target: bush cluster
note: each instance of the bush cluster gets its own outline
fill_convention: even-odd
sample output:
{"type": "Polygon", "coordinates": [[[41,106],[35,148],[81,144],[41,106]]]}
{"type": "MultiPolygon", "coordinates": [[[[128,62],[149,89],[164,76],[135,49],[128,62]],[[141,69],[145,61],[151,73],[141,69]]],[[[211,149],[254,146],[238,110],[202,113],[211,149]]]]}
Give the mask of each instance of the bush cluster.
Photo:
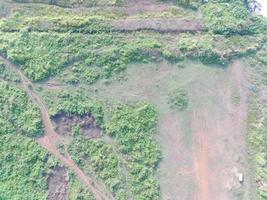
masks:
{"type": "Polygon", "coordinates": [[[37,108],[29,99],[25,92],[13,86],[8,85],[10,84],[0,82],[0,127],[1,132],[10,132],[15,131],[20,134],[32,137],[37,137],[43,135],[43,127],[40,112],[37,108]]]}

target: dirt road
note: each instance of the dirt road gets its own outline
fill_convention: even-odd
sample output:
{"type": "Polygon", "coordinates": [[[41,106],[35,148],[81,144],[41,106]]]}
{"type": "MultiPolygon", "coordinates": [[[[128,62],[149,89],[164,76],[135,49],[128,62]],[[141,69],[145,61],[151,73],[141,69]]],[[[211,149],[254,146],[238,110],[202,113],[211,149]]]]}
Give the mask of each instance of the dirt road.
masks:
{"type": "Polygon", "coordinates": [[[51,153],[57,158],[64,164],[68,167],[73,170],[83,183],[87,187],[91,190],[97,200],[109,200],[114,198],[105,190],[103,186],[99,184],[96,180],[88,177],[76,164],[71,158],[69,154],[67,153],[63,156],[57,148],[57,144],[64,144],[64,143],[60,136],[55,132],[46,106],[43,102],[41,98],[34,92],[34,87],[32,82],[22,73],[20,69],[8,60],[2,56],[0,56],[0,60],[8,67],[17,72],[21,79],[21,85],[20,85],[29,96],[32,101],[37,105],[41,113],[43,123],[45,131],[45,135],[42,137],[37,139],[37,142],[51,153]]]}

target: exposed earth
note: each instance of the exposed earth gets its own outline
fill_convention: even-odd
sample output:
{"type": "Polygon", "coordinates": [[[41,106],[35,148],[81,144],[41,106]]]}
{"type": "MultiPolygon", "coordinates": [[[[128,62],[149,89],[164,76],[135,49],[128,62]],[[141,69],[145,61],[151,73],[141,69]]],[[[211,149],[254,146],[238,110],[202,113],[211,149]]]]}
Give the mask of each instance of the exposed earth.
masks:
{"type": "Polygon", "coordinates": [[[81,129],[82,134],[89,138],[95,138],[100,137],[101,133],[101,130],[94,117],[89,113],[87,113],[83,115],[69,115],[65,113],[60,113],[53,116],[52,117],[52,121],[56,132],[61,135],[71,135],[73,132],[73,128],[78,127],[81,129]]]}
{"type": "Polygon", "coordinates": [[[69,198],[68,191],[68,176],[66,168],[58,166],[52,170],[51,171],[48,177],[48,192],[47,199],[50,200],[64,200],[69,198]]]}

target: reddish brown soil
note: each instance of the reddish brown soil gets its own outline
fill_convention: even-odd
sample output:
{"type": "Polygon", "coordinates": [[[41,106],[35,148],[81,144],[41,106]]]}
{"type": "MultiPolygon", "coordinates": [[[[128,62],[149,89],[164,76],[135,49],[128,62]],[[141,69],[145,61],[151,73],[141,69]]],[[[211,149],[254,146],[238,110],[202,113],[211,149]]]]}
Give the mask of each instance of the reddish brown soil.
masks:
{"type": "Polygon", "coordinates": [[[45,131],[45,135],[37,140],[39,144],[53,154],[57,158],[65,165],[74,171],[86,187],[88,187],[92,192],[97,200],[104,200],[113,199],[112,195],[109,194],[105,189],[102,184],[100,184],[95,180],[88,177],[76,164],[72,159],[66,151],[64,157],[57,148],[57,144],[64,144],[64,142],[60,136],[55,132],[49,115],[48,110],[42,100],[33,90],[28,87],[29,85],[33,85],[31,81],[20,71],[18,67],[2,56],[0,56],[0,60],[8,67],[9,67],[17,72],[21,79],[21,86],[29,96],[33,102],[37,105],[40,110],[42,118],[45,131]]]}
{"type": "Polygon", "coordinates": [[[48,178],[48,191],[47,200],[64,200],[68,199],[69,195],[68,190],[68,176],[67,171],[65,167],[61,167],[57,166],[51,171],[50,172],[48,178]]]}
{"type": "MultiPolygon", "coordinates": [[[[237,190],[243,190],[243,199],[249,199],[248,190],[249,192],[249,177],[247,171],[245,140],[247,111],[247,97],[248,95],[246,74],[241,63],[236,62],[231,68],[229,72],[230,79],[234,82],[241,100],[237,106],[231,100],[231,87],[219,83],[213,87],[218,88],[219,96],[221,99],[221,106],[219,103],[218,107],[222,109],[220,113],[215,113],[207,107],[201,106],[193,111],[192,120],[192,130],[195,136],[194,141],[194,149],[193,153],[194,167],[194,171],[198,187],[196,194],[194,198],[199,200],[208,199],[206,200],[212,199],[225,200],[237,198],[234,194],[237,190]],[[236,177],[237,171],[245,174],[246,179],[242,186],[239,184],[236,177]]],[[[198,91],[194,91],[193,95],[201,95],[198,91]]]]}
{"type": "Polygon", "coordinates": [[[62,112],[51,117],[56,132],[61,135],[72,135],[73,133],[73,128],[76,126],[80,127],[81,131],[81,133],[85,136],[89,138],[97,138],[101,136],[101,130],[94,117],[89,113],[87,113],[83,115],[72,115],[62,112]]]}

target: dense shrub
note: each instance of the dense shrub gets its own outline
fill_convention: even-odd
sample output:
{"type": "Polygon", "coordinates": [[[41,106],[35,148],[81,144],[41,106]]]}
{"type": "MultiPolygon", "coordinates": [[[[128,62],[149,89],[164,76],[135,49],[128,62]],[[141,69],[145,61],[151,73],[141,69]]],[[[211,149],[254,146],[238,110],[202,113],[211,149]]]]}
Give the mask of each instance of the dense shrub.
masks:
{"type": "Polygon", "coordinates": [[[95,199],[92,193],[86,188],[84,186],[72,171],[69,171],[69,200],[95,200],[95,199]]]}
{"type": "Polygon", "coordinates": [[[203,6],[202,9],[204,16],[205,26],[214,33],[217,34],[231,35],[236,34],[248,35],[249,34],[254,34],[265,31],[267,30],[267,24],[265,19],[254,16],[251,16],[247,7],[244,2],[240,0],[236,1],[228,0],[224,0],[220,1],[213,1],[203,6]]]}
{"type": "Polygon", "coordinates": [[[154,175],[155,174],[156,166],[160,159],[160,153],[159,148],[153,137],[157,116],[155,109],[149,104],[144,103],[133,106],[121,105],[115,106],[110,122],[106,126],[106,131],[117,140],[120,152],[125,155],[129,156],[127,166],[129,170],[131,181],[133,185],[132,189],[133,199],[151,200],[158,199],[160,195],[158,182],[154,175]]]}
{"type": "MultiPolygon", "coordinates": [[[[5,121],[5,126],[8,127],[8,131],[4,130],[1,121],[0,136],[0,199],[7,200],[5,199],[23,200],[34,199],[38,200],[42,200],[46,198],[47,184],[47,174],[49,169],[53,166],[57,164],[56,160],[33,140],[29,138],[19,134],[15,128],[19,126],[20,124],[15,125],[8,121],[5,121]]],[[[0,116],[0,122],[2,119],[0,116]]]]}
{"type": "Polygon", "coordinates": [[[0,78],[1,78],[7,81],[18,82],[20,82],[20,77],[13,71],[12,71],[5,66],[1,61],[0,64],[0,78]]]}
{"type": "Polygon", "coordinates": [[[108,190],[112,192],[116,199],[122,199],[120,200],[126,199],[126,191],[127,193],[125,179],[123,175],[123,171],[121,168],[119,158],[113,148],[111,144],[107,144],[102,140],[87,140],[81,137],[76,137],[68,147],[68,150],[77,163],[84,169],[88,172],[91,167],[95,174],[96,173],[97,177],[101,179],[105,184],[108,190]]]}
{"type": "MultiPolygon", "coordinates": [[[[5,199],[24,200],[32,199],[41,200],[46,199],[47,189],[47,176],[50,169],[58,164],[58,161],[45,150],[37,144],[34,140],[28,137],[34,137],[42,135],[43,131],[41,120],[41,116],[35,105],[31,102],[30,102],[26,93],[21,90],[0,81],[0,165],[0,199],[7,200],[5,199]]],[[[79,181],[72,175],[69,188],[70,188],[71,199],[77,199],[78,197],[86,199],[92,197],[79,181]],[[79,191],[79,193],[74,195],[74,193],[79,191]]]]}
{"type": "Polygon", "coordinates": [[[43,134],[43,129],[40,112],[37,108],[29,99],[26,93],[21,90],[9,85],[5,83],[0,83],[0,111],[1,109],[0,116],[0,130],[3,132],[12,132],[12,130],[16,130],[16,132],[26,136],[35,137],[39,136],[43,134]]]}
{"type": "Polygon", "coordinates": [[[40,93],[43,97],[45,101],[48,106],[50,115],[55,115],[59,113],[64,112],[70,114],[75,114],[82,115],[87,113],[91,113],[95,118],[99,124],[103,124],[103,114],[102,105],[99,101],[92,99],[83,92],[78,91],[67,90],[51,91],[43,90],[39,90],[40,93]]]}

